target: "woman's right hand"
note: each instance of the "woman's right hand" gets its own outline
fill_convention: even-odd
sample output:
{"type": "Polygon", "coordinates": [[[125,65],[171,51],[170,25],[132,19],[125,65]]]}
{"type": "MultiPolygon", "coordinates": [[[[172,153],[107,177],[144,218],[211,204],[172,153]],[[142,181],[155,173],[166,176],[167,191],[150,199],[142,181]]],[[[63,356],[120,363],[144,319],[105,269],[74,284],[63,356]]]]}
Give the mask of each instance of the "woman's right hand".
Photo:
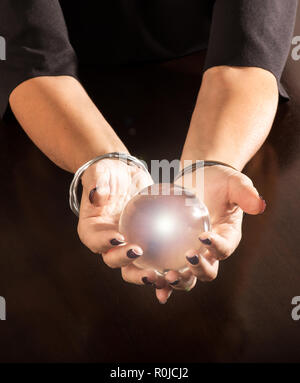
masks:
{"type": "Polygon", "coordinates": [[[159,276],[152,270],[144,270],[137,267],[133,264],[134,260],[143,255],[143,249],[137,244],[126,242],[126,238],[118,231],[119,220],[121,212],[129,200],[139,191],[153,183],[151,176],[142,169],[134,165],[129,165],[119,160],[113,159],[103,159],[87,169],[83,175],[82,179],[83,191],[81,200],[80,211],[78,226],[78,233],[81,240],[92,252],[101,254],[104,262],[111,268],[121,268],[122,277],[125,281],[139,285],[146,284],[152,285],[160,291],[157,295],[160,302],[164,303],[172,291],[163,277],[159,276]]]}

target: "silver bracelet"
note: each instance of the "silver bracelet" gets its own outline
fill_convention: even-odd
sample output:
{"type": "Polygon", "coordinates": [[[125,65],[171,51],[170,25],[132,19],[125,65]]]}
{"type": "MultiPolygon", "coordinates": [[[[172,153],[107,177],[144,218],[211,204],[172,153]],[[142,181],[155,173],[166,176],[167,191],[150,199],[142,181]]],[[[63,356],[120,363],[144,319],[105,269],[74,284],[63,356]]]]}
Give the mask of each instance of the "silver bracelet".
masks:
{"type": "Polygon", "coordinates": [[[125,153],[115,152],[105,154],[97,157],[87,162],[78,169],[74,175],[73,179],[70,185],[69,192],[69,203],[71,209],[75,215],[79,216],[80,205],[78,201],[77,194],[78,185],[85,170],[95,163],[103,159],[109,158],[110,159],[118,159],[126,163],[132,163],[139,167],[148,173],[147,166],[140,160],[135,157],[125,153]]]}
{"type": "Polygon", "coordinates": [[[207,160],[200,160],[182,169],[176,176],[174,180],[175,181],[182,177],[182,176],[190,173],[195,171],[196,169],[201,168],[208,166],[212,166],[219,165],[229,167],[233,169],[234,170],[238,171],[237,169],[230,165],[219,161],[207,160]]]}

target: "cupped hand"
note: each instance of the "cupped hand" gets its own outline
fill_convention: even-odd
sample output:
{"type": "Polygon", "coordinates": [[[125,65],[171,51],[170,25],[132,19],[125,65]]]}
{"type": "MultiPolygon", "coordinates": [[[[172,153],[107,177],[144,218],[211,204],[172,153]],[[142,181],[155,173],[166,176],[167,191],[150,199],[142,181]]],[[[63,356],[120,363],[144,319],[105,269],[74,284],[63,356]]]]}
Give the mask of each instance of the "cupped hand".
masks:
{"type": "Polygon", "coordinates": [[[244,174],[228,167],[218,165],[204,168],[204,192],[200,196],[200,189],[195,186],[196,172],[203,171],[203,169],[199,169],[179,179],[176,183],[192,190],[206,205],[210,214],[211,226],[211,230],[207,232],[199,233],[199,248],[190,249],[185,255],[187,260],[188,270],[183,273],[171,271],[166,274],[166,281],[173,283],[173,289],[189,290],[195,286],[197,278],[201,281],[211,281],[215,279],[218,273],[219,261],[228,258],[236,249],[241,239],[242,233],[242,224],[243,212],[250,214],[259,214],[264,212],[266,206],[265,202],[253,185],[252,181],[244,174]]]}
{"type": "MultiPolygon", "coordinates": [[[[152,270],[144,270],[137,267],[133,264],[133,260],[143,255],[143,249],[137,244],[126,242],[126,238],[118,231],[119,220],[121,212],[129,200],[139,191],[153,183],[151,176],[142,169],[134,165],[130,165],[115,159],[104,159],[96,163],[86,170],[82,178],[83,191],[81,200],[80,211],[78,226],[78,233],[81,240],[92,252],[101,254],[104,262],[111,268],[121,268],[121,273],[124,281],[140,285],[147,284],[154,286],[158,290],[165,286],[166,282],[163,277],[158,275],[152,270]]],[[[169,295],[170,287],[166,295],[169,295]]]]}

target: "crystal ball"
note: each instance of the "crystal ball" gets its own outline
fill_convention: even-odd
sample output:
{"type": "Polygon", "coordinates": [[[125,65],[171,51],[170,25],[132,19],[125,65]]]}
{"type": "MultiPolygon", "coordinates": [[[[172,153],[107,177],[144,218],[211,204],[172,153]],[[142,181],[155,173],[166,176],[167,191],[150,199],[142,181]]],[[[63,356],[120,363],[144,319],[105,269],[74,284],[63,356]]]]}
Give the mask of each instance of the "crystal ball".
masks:
{"type": "Polygon", "coordinates": [[[129,201],[121,213],[119,224],[119,231],[124,235],[127,242],[139,245],[143,250],[143,255],[134,261],[135,266],[145,269],[152,269],[162,274],[170,270],[175,270],[182,271],[187,267],[185,255],[186,251],[192,249],[199,249],[201,245],[198,237],[200,233],[210,229],[209,213],[205,205],[191,191],[174,184],[163,183],[151,185],[142,190],[129,201]]]}

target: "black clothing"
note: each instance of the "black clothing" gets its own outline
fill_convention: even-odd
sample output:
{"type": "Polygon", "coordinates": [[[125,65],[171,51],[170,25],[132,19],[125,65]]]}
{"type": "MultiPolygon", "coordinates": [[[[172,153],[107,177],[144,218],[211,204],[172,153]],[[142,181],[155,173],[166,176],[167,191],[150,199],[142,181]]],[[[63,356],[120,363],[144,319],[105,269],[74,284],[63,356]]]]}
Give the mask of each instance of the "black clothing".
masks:
{"type": "Polygon", "coordinates": [[[274,74],[277,80],[280,94],[284,99],[288,97],[280,82],[281,75],[290,49],[297,7],[297,0],[127,0],[100,1],[38,0],[0,0],[0,35],[6,39],[6,61],[0,61],[0,117],[2,117],[7,106],[10,93],[18,84],[29,78],[47,75],[70,75],[78,78],[78,66],[96,67],[99,71],[103,65],[116,65],[155,60],[166,60],[186,55],[207,48],[204,70],[217,65],[252,66],[265,68],[274,74]]]}

